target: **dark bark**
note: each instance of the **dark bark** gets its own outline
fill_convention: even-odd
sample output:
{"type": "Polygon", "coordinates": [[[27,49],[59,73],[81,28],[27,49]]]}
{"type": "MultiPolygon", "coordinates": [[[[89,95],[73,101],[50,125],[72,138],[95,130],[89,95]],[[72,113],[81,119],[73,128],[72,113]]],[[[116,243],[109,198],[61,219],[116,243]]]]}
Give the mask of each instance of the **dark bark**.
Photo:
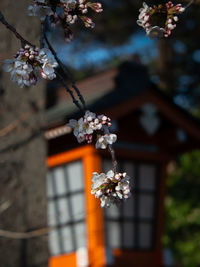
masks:
{"type": "MultiPolygon", "coordinates": [[[[40,134],[28,142],[15,150],[10,150],[0,155],[0,229],[17,232],[26,232],[45,227],[46,223],[46,171],[45,162],[46,152],[45,141],[42,134],[40,134]]],[[[39,85],[28,88],[20,88],[10,80],[10,74],[1,71],[0,86],[4,93],[0,95],[0,130],[11,124],[18,118],[23,115],[28,116],[23,121],[19,121],[19,125],[5,135],[0,138],[0,150],[13,144],[18,143],[28,137],[44,124],[43,112],[44,104],[44,92],[45,85],[42,81],[39,85]],[[39,110],[33,109],[33,103],[39,110]]],[[[6,267],[23,267],[34,266],[39,267],[48,266],[48,257],[47,236],[42,236],[23,240],[0,237],[0,265],[6,267]]],[[[25,0],[14,2],[10,0],[1,3],[0,6],[5,17],[20,33],[26,39],[39,46],[40,34],[40,21],[36,18],[28,17],[26,10],[29,3],[25,0]]],[[[0,24],[1,39],[0,46],[0,54],[1,58],[11,58],[21,46],[21,42],[4,26],[0,24]]]]}

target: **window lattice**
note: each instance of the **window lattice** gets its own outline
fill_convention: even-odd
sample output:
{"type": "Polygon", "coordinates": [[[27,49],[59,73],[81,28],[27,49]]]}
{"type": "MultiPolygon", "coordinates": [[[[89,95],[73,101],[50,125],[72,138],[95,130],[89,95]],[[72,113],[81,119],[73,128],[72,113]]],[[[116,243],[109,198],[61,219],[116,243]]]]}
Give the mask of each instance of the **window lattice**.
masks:
{"type": "Polygon", "coordinates": [[[86,246],[86,237],[85,214],[84,180],[83,173],[83,167],[81,161],[76,161],[49,170],[47,177],[47,186],[48,208],[48,224],[52,229],[49,234],[49,239],[50,255],[58,255],[75,251],[79,248],[86,246]]]}
{"type": "MultiPolygon", "coordinates": [[[[118,206],[112,206],[104,211],[105,224],[106,228],[106,243],[107,247],[111,248],[134,249],[150,249],[153,247],[155,238],[154,235],[155,226],[157,185],[157,169],[156,165],[137,162],[127,161],[124,160],[120,162],[121,171],[126,172],[131,178],[131,186],[133,189],[132,196],[126,201],[118,206]]],[[[111,162],[105,159],[103,162],[103,171],[106,172],[111,169],[111,162]]]]}

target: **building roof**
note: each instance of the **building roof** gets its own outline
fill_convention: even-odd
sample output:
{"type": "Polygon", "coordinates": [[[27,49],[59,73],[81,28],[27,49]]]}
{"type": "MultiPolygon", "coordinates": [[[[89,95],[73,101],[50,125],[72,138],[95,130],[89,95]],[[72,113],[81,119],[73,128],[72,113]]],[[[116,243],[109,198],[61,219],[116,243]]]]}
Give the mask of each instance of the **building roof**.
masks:
{"type": "MultiPolygon", "coordinates": [[[[151,87],[152,85],[149,79],[147,68],[142,65],[137,64],[133,62],[126,62],[120,65],[119,69],[112,69],[83,80],[77,83],[77,86],[80,90],[86,102],[88,109],[95,111],[101,110],[111,105],[114,105],[126,100],[137,95],[151,87]]],[[[79,112],[77,112],[77,107],[73,103],[70,97],[66,92],[65,88],[61,87],[62,88],[57,89],[57,104],[46,112],[47,119],[50,125],[62,124],[63,120],[72,116],[77,117],[79,116],[79,112]]]]}
{"type": "MultiPolygon", "coordinates": [[[[112,119],[120,121],[121,124],[130,131],[135,131],[131,134],[136,142],[141,142],[141,135],[143,135],[142,143],[155,144],[165,147],[162,143],[164,138],[168,138],[167,134],[170,133],[171,138],[175,139],[175,131],[180,129],[186,133],[188,137],[187,142],[183,143],[176,141],[166,142],[167,145],[172,147],[170,149],[175,151],[179,147],[180,151],[192,148],[199,147],[200,142],[200,122],[192,117],[190,114],[181,108],[174,104],[172,100],[159,90],[150,81],[146,67],[137,64],[133,62],[124,62],[119,68],[119,70],[114,69],[94,76],[78,83],[78,87],[81,89],[83,88],[82,92],[86,101],[88,110],[98,113],[103,113],[111,117],[112,119]],[[150,102],[154,104],[157,108],[162,121],[162,126],[159,133],[153,137],[146,135],[137,119],[141,116],[141,108],[144,104],[150,102]],[[122,122],[128,117],[130,121],[134,119],[134,123],[131,129],[128,125],[128,120],[126,125],[122,122]],[[172,127],[174,131],[172,134],[172,127]]],[[[61,135],[69,133],[69,129],[65,129],[59,130],[59,126],[63,127],[69,118],[78,118],[82,115],[68,98],[57,106],[46,113],[50,124],[50,128],[54,128],[54,133],[52,133],[52,138],[61,135]]],[[[120,132],[122,138],[127,138],[125,133],[120,132]]],[[[51,136],[51,129],[48,135],[51,136]]]]}
{"type": "MultiPolygon", "coordinates": [[[[118,71],[117,69],[112,69],[107,71],[85,79],[81,81],[77,82],[77,86],[81,92],[88,106],[97,101],[105,95],[110,92],[114,90],[115,84],[115,77],[118,71]]],[[[68,115],[76,113],[77,107],[73,103],[70,97],[66,92],[65,88],[62,87],[57,89],[57,104],[51,108],[46,111],[47,120],[50,126],[62,124],[65,120],[68,115]]]]}

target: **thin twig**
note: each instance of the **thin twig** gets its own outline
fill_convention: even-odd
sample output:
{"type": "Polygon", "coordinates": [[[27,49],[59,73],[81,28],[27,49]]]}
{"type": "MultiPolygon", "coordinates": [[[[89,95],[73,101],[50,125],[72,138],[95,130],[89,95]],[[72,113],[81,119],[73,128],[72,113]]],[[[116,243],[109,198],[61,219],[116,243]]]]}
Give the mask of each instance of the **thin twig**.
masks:
{"type": "Polygon", "coordinates": [[[44,27],[44,22],[41,22],[41,32],[40,43],[40,47],[41,49],[44,48],[44,29],[45,25],[44,27]]]}
{"type": "Polygon", "coordinates": [[[191,6],[194,2],[194,0],[192,0],[185,6],[185,10],[186,9],[191,6]]]}
{"type": "Polygon", "coordinates": [[[55,59],[64,73],[67,74],[68,77],[68,73],[66,73],[64,66],[60,59],[58,58],[56,53],[54,49],[50,43],[48,39],[45,31],[44,30],[43,28],[43,32],[44,38],[49,48],[49,49],[53,55],[55,59]]]}
{"type": "Polygon", "coordinates": [[[12,239],[27,239],[43,236],[48,234],[50,230],[50,228],[46,228],[48,227],[44,228],[43,228],[29,232],[24,233],[18,232],[14,232],[0,229],[0,237],[2,237],[12,239]]]}
{"type": "Polygon", "coordinates": [[[73,102],[82,113],[84,111],[80,104],[79,103],[75,98],[73,93],[68,86],[65,80],[62,76],[63,75],[60,75],[56,70],[56,73],[57,77],[58,77],[68,93],[69,93],[73,101],[73,102]]]}
{"type": "Polygon", "coordinates": [[[117,173],[117,166],[118,164],[115,156],[115,152],[112,146],[113,145],[108,145],[108,149],[111,155],[112,162],[113,168],[113,172],[116,173],[117,173]]]}
{"type": "MultiPolygon", "coordinates": [[[[117,166],[118,164],[116,159],[115,152],[112,145],[110,143],[108,146],[108,150],[111,155],[113,170],[114,173],[117,173],[117,166]]],[[[107,126],[103,126],[103,130],[105,134],[110,134],[109,130],[107,126]]]]}
{"type": "Polygon", "coordinates": [[[23,47],[26,44],[31,45],[29,46],[35,47],[35,45],[34,45],[22,37],[13,26],[8,23],[3,15],[1,11],[0,12],[0,22],[5,25],[7,29],[8,29],[12,32],[13,32],[17,39],[19,39],[21,42],[23,47]]]}
{"type": "Polygon", "coordinates": [[[71,82],[72,84],[72,86],[77,94],[83,106],[83,109],[86,110],[86,106],[85,101],[83,97],[80,92],[80,91],[76,85],[76,84],[72,77],[71,76],[71,75],[66,67],[61,61],[58,57],[56,52],[50,43],[47,37],[46,33],[43,28],[43,35],[45,40],[47,44],[49,49],[53,55],[58,64],[63,72],[71,82]]]}
{"type": "MultiPolygon", "coordinates": [[[[43,45],[43,40],[45,40],[49,48],[49,49],[53,55],[58,64],[64,73],[64,74],[68,75],[65,68],[63,64],[57,56],[56,52],[55,51],[49,41],[46,34],[45,27],[45,21],[41,26],[41,45],[43,45]]],[[[83,111],[83,109],[79,103],[75,98],[73,92],[71,91],[64,78],[56,71],[56,74],[65,88],[66,88],[66,90],[70,95],[72,99],[74,104],[81,110],[79,111],[83,111]]]]}
{"type": "Polygon", "coordinates": [[[86,110],[86,106],[85,101],[83,97],[80,92],[80,91],[76,85],[75,81],[71,80],[72,84],[72,86],[76,92],[84,108],[84,110],[86,110]]]}

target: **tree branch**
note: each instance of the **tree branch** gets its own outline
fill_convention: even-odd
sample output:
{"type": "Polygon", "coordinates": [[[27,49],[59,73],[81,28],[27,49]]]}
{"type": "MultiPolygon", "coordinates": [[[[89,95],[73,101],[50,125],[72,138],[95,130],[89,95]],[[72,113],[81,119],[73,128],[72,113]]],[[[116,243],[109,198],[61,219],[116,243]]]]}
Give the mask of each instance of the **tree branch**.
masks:
{"type": "Polygon", "coordinates": [[[45,22],[41,22],[41,32],[40,43],[40,47],[41,49],[44,48],[44,38],[45,40],[44,35],[45,22]]]}
{"type": "Polygon", "coordinates": [[[111,155],[113,170],[114,173],[117,173],[117,166],[118,164],[116,159],[115,152],[112,145],[108,145],[108,149],[111,155]]]}
{"type": "MultiPolygon", "coordinates": [[[[116,159],[115,152],[112,145],[109,144],[108,146],[108,150],[111,155],[112,162],[113,172],[116,173],[117,173],[117,168],[118,164],[116,159]]],[[[103,126],[103,130],[105,134],[110,134],[109,130],[107,126],[103,126]]]]}
{"type": "Polygon", "coordinates": [[[0,12],[0,22],[5,25],[7,29],[11,31],[16,37],[18,39],[21,41],[23,47],[26,44],[31,45],[29,46],[35,47],[35,45],[34,45],[25,39],[18,33],[14,27],[7,22],[1,11],[0,12]]]}
{"type": "Polygon", "coordinates": [[[34,231],[22,233],[20,232],[14,232],[0,229],[0,237],[2,237],[12,239],[28,239],[42,236],[48,234],[50,230],[50,228],[49,228],[45,227],[47,228],[42,228],[34,231]]]}
{"type": "Polygon", "coordinates": [[[57,77],[58,77],[68,93],[69,93],[73,101],[73,102],[81,112],[84,112],[84,110],[74,96],[73,92],[71,91],[67,84],[65,80],[62,76],[63,75],[60,75],[56,70],[56,73],[57,77]]]}
{"type": "Polygon", "coordinates": [[[185,6],[185,10],[186,9],[191,6],[194,2],[194,0],[192,0],[185,6]]]}
{"type": "Polygon", "coordinates": [[[45,40],[47,44],[49,49],[53,55],[59,66],[68,79],[71,81],[72,85],[72,86],[77,94],[82,105],[83,105],[83,109],[86,110],[86,106],[85,101],[83,97],[80,92],[80,91],[76,85],[75,81],[73,79],[71,76],[71,75],[66,67],[61,61],[58,57],[56,52],[50,43],[48,39],[45,31],[43,27],[43,35],[45,40]]]}

